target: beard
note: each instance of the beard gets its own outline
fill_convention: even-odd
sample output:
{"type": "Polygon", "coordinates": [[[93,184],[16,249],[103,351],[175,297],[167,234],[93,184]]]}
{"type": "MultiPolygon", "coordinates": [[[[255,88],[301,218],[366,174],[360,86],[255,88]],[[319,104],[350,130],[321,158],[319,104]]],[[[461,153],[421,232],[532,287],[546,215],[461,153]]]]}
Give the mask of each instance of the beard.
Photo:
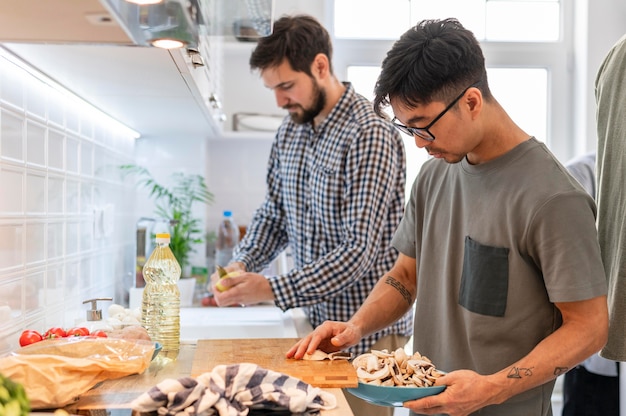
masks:
{"type": "Polygon", "coordinates": [[[300,104],[291,105],[283,107],[286,109],[297,107],[301,108],[301,112],[291,112],[290,115],[292,121],[297,124],[305,124],[313,121],[318,116],[325,106],[327,98],[325,90],[319,87],[318,83],[313,79],[313,102],[311,106],[307,108],[302,107],[300,104]]]}

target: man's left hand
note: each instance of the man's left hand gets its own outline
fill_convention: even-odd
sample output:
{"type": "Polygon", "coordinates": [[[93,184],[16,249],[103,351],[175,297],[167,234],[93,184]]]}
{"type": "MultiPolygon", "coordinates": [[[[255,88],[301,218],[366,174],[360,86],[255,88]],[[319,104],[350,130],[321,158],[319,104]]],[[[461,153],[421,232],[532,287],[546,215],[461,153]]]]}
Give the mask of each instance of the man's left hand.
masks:
{"type": "Polygon", "coordinates": [[[270,285],[266,277],[259,274],[245,272],[233,277],[219,279],[220,288],[218,289],[215,281],[212,287],[215,300],[218,306],[248,305],[255,304],[266,301],[274,301],[274,295],[270,285]]]}

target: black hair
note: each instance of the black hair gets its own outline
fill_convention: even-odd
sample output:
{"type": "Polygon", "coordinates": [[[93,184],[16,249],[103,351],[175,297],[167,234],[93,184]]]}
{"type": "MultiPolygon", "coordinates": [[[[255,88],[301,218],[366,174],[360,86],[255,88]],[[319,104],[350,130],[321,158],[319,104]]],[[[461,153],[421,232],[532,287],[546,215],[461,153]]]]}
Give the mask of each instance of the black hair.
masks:
{"type": "Polygon", "coordinates": [[[419,104],[427,104],[435,100],[450,101],[466,88],[473,85],[479,88],[486,99],[491,99],[491,94],[488,85],[484,57],[479,43],[472,33],[463,27],[459,21],[453,18],[441,20],[423,20],[402,35],[387,54],[382,64],[382,69],[375,87],[374,109],[379,116],[384,116],[383,107],[388,106],[392,97],[398,99],[409,107],[413,107],[419,104]]]}

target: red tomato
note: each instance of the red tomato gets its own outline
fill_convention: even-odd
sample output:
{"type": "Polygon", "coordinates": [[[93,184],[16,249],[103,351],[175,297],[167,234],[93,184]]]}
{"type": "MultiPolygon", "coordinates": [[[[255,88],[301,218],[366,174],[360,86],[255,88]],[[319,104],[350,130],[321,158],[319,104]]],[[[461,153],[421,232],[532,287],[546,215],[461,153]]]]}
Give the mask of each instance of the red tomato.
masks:
{"type": "Polygon", "coordinates": [[[67,337],[76,336],[87,336],[90,334],[88,328],[82,327],[75,327],[66,331],[66,335],[67,337]]]}
{"type": "Polygon", "coordinates": [[[217,305],[213,296],[206,296],[202,298],[201,301],[202,306],[217,306],[217,305]]]}
{"type": "Polygon", "coordinates": [[[47,339],[50,338],[54,339],[55,338],[62,338],[67,336],[67,335],[66,331],[62,328],[58,327],[53,327],[49,329],[48,329],[43,336],[43,337],[47,339]]]}
{"type": "Polygon", "coordinates": [[[99,337],[107,338],[108,336],[105,331],[101,330],[96,330],[91,333],[92,336],[99,337]]]}
{"type": "Polygon", "coordinates": [[[20,346],[24,347],[25,346],[41,341],[43,339],[42,335],[38,332],[34,330],[26,330],[24,331],[23,331],[19,339],[20,346]]]}

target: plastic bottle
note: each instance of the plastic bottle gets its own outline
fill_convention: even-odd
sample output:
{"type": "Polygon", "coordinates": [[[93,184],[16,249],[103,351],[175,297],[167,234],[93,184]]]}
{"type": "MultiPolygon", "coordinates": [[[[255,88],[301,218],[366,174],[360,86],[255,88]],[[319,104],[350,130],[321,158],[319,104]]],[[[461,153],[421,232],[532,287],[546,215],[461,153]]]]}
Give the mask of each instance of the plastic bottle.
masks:
{"type": "Polygon", "coordinates": [[[216,245],[216,257],[215,264],[224,267],[231,261],[233,254],[233,250],[239,240],[239,230],[232,216],[232,211],[223,211],[223,217],[218,227],[216,245]]]}
{"type": "Polygon", "coordinates": [[[142,325],[147,331],[153,341],[162,344],[162,349],[158,357],[170,359],[177,359],[180,347],[180,293],[177,283],[180,278],[181,269],[169,246],[171,236],[167,233],[156,234],[156,246],[142,269],[146,284],[144,288],[142,302],[142,325]]]}

